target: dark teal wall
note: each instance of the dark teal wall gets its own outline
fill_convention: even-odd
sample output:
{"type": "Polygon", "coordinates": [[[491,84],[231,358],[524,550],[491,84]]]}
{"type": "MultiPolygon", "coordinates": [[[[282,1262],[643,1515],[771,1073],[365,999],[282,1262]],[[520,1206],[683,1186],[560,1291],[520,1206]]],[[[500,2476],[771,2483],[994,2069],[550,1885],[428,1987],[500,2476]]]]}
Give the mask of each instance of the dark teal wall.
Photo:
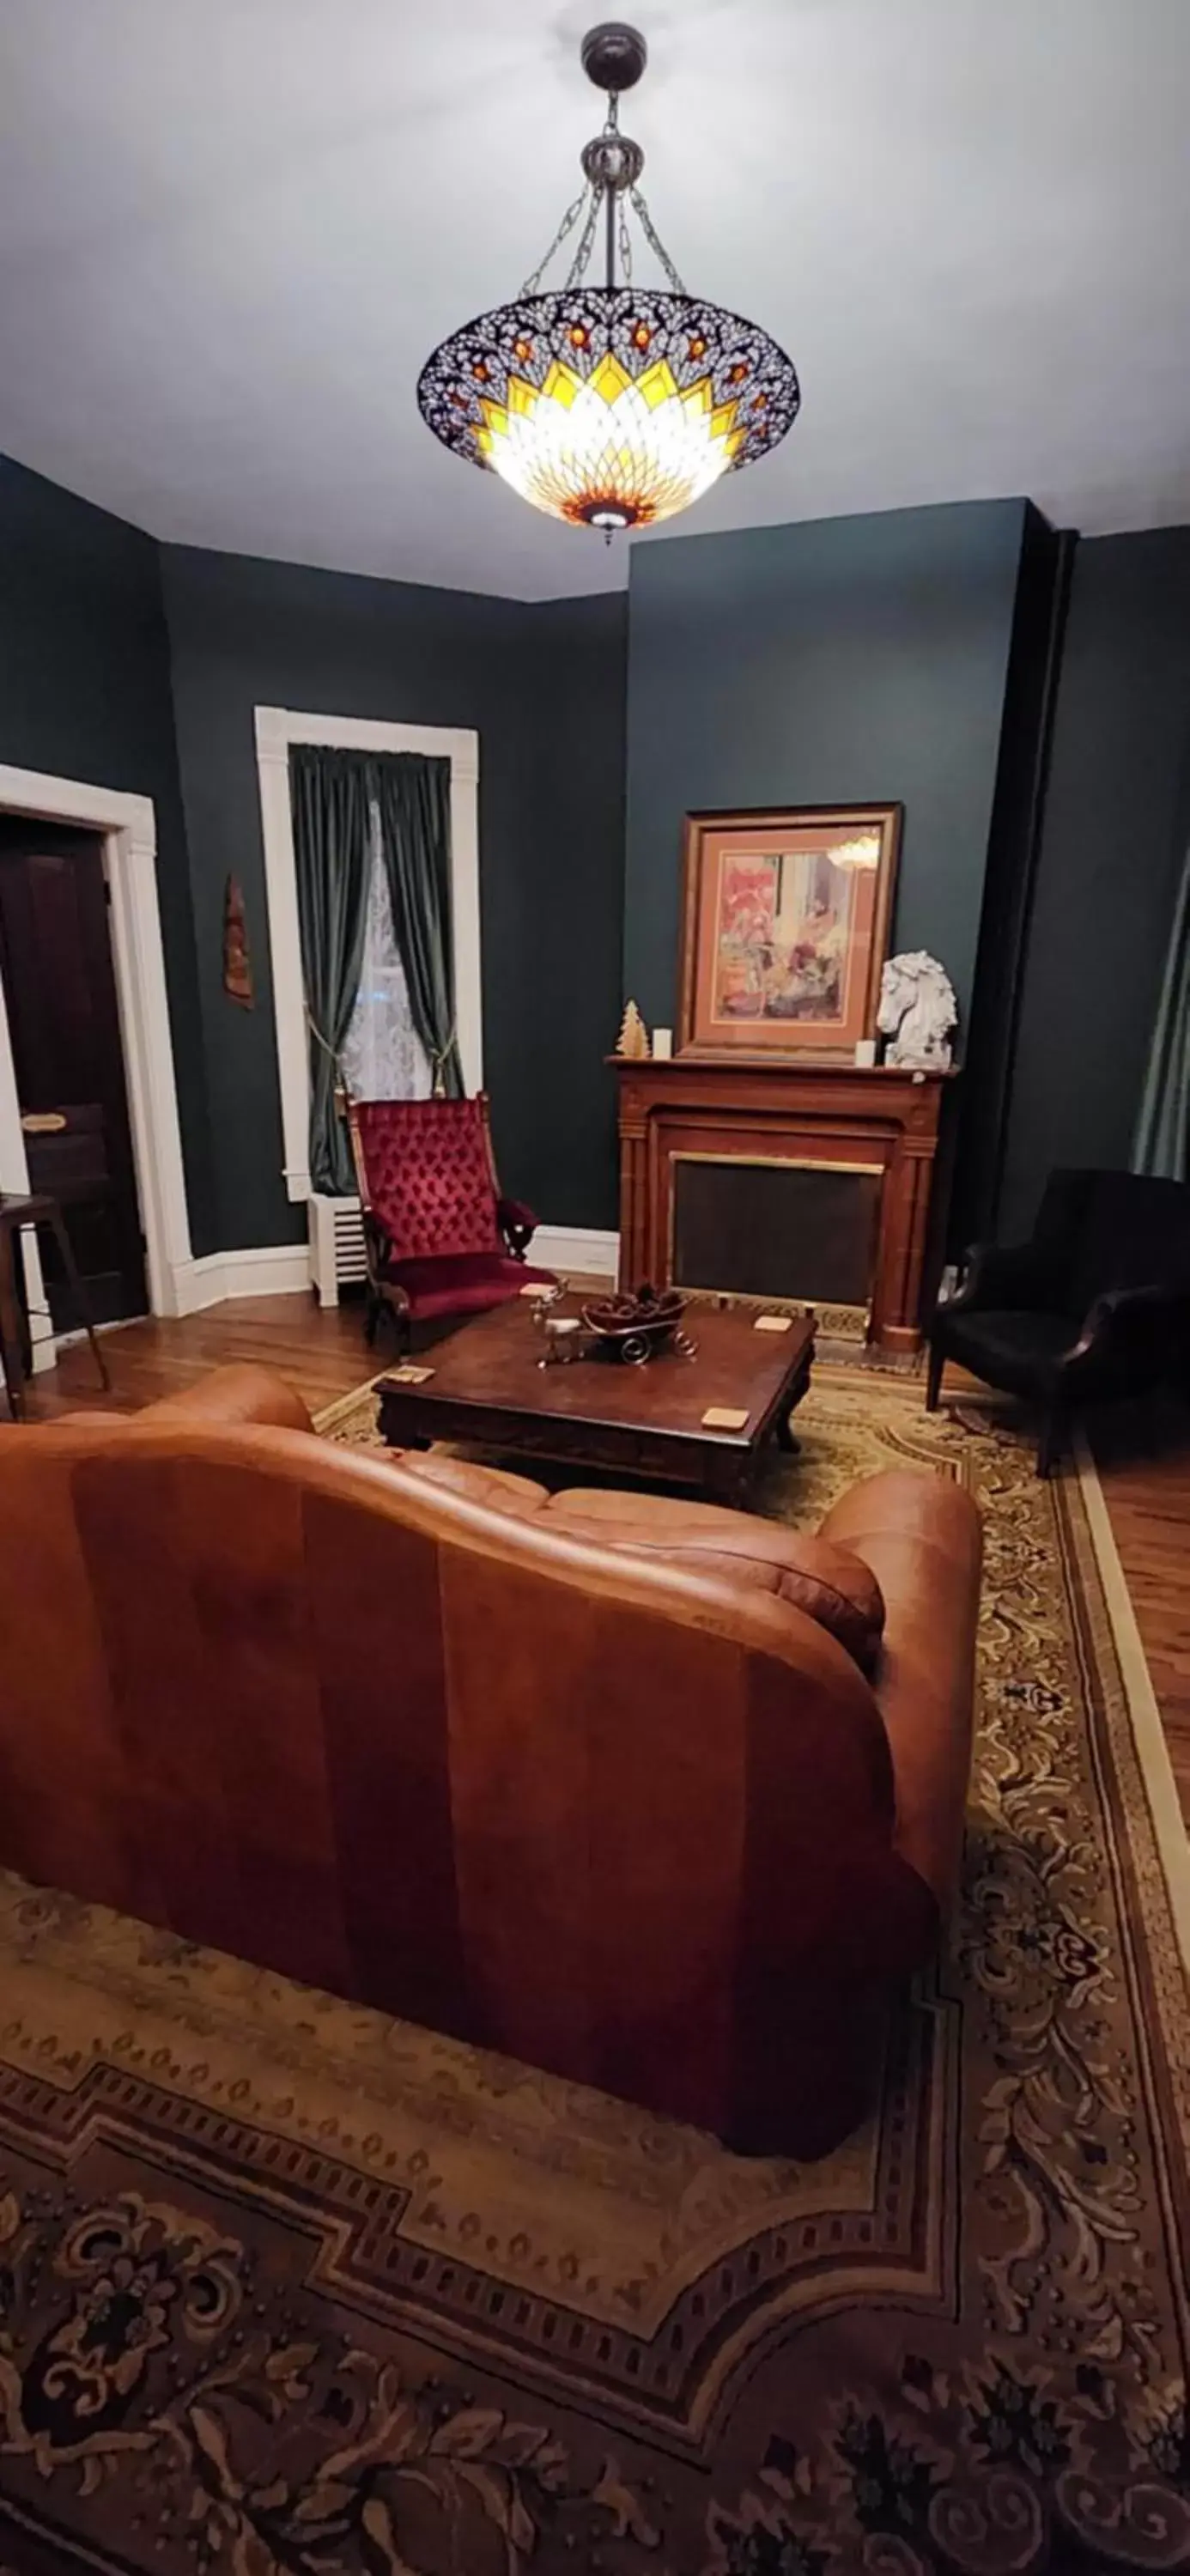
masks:
{"type": "Polygon", "coordinates": [[[504,1034],[500,1132],[525,1141],[530,1200],[551,1222],[611,1228],[618,1224],[618,1152],[614,1087],[603,1063],[619,1032],[622,964],[627,600],[622,593],[535,605],[527,610],[520,683],[530,717],[528,748],[510,841],[484,917],[485,987],[504,1034]]]}
{"type": "Polygon", "coordinates": [[[625,983],[649,1022],[675,1019],[681,823],[689,809],[901,800],[905,807],[905,833],[895,921],[898,948],[926,947],[947,965],[966,1017],[970,1005],[1026,504],[1010,501],[907,511],[644,544],[633,550],[630,591],[625,983]]]}
{"type": "Polygon", "coordinates": [[[1032,900],[1040,864],[1044,805],[1072,564],[1078,541],[1070,532],[1057,533],[1030,503],[1027,509],[1006,686],[1000,752],[989,840],[971,1010],[963,1041],[963,1077],[957,1105],[953,1178],[946,1229],[951,1249],[960,1254],[973,1241],[994,1238],[998,1228],[1010,1119],[1012,1072],[1032,900]]]}
{"type": "Polygon", "coordinates": [[[174,737],[168,650],[157,549],[152,538],[0,456],[0,762],[149,796],[157,807],[158,883],[193,1249],[196,1255],[218,1248],[192,913],[174,737]]]}
{"type": "MultiPolygon", "coordinates": [[[[525,605],[166,547],[0,458],[0,760],[151,795],[158,813],[160,896],[194,1252],[296,1239],[304,1219],[284,1198],[253,720],[259,702],[480,731],[485,1047],[504,1181],[554,1223],[615,1224],[612,1093],[602,1062],[629,991],[652,1021],[674,1016],[680,818],[691,807],[901,798],[907,830],[894,936],[944,958],[969,1016],[978,941],[986,1010],[1001,920],[1016,921],[1021,901],[999,872],[1018,863],[1032,756],[1019,729],[1038,714],[1032,678],[1010,693],[1012,742],[1001,737],[1007,683],[1041,652],[1040,525],[1021,502],[963,505],[703,538],[671,537],[633,549],[630,596],[525,605]],[[223,885],[230,870],[245,885],[259,1000],[249,1015],[221,991],[223,885]]],[[[1000,1227],[1025,1224],[1053,1162],[1127,1160],[1181,857],[1190,834],[1190,528],[1082,542],[1075,557],[1045,815],[1024,940],[1000,1227]]]]}
{"type": "Polygon", "coordinates": [[[166,546],[162,551],[218,1184],[220,1243],[231,1248],[296,1239],[305,1220],[284,1194],[254,721],[257,704],[415,724],[476,728],[480,737],[481,875],[485,1063],[503,1185],[553,1223],[614,1223],[614,1159],[601,1054],[617,1021],[622,874],[624,604],[619,597],[542,607],[166,546]],[[244,886],[258,1002],[249,1015],[221,993],[221,903],[229,869],[244,886]]]}
{"type": "Polygon", "coordinates": [[[1029,1227],[1048,1169],[1064,1164],[1127,1166],[1181,868],[1190,839],[1190,527],[1081,541],[1075,559],[1039,869],[1035,888],[1016,1049],[1000,1230],[1018,1233],[1029,1227]]]}

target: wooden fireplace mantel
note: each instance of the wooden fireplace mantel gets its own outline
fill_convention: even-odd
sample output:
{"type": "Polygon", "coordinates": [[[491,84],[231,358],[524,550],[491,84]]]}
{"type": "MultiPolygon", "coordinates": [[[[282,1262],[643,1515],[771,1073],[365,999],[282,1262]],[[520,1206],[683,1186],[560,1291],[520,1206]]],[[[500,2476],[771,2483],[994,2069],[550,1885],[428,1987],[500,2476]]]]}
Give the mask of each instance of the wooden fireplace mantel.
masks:
{"type": "Polygon", "coordinates": [[[869,1338],[889,1349],[912,1350],[920,1345],[923,1281],[932,1189],[943,1103],[952,1074],[812,1061],[775,1064],[770,1058],[631,1058],[611,1057],[618,1080],[620,1156],[620,1281],[623,1286],[669,1281],[672,1231],[672,1157],[692,1149],[726,1155],[784,1155],[836,1167],[848,1163],[883,1174],[870,1295],[869,1338]]]}

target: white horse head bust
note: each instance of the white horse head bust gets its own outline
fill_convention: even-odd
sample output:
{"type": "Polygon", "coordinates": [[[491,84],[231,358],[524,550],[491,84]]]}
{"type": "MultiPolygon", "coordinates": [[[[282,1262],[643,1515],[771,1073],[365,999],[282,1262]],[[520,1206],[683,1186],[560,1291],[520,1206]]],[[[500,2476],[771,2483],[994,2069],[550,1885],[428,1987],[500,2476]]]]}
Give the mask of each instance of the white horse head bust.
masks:
{"type": "Polygon", "coordinates": [[[925,952],[907,952],[887,961],[883,969],[877,1028],[890,1041],[885,1052],[886,1063],[916,1068],[946,1068],[952,1056],[950,1037],[957,1024],[957,1006],[953,988],[943,967],[925,952]]]}

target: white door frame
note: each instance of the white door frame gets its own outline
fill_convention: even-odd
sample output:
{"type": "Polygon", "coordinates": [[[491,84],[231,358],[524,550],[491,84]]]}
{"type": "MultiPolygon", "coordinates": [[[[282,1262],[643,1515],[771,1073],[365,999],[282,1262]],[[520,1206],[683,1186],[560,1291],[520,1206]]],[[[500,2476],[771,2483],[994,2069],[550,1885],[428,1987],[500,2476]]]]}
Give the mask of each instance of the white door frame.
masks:
{"type": "Polygon", "coordinates": [[[255,719],[286,1186],[291,1202],[307,1202],[312,1194],[309,1166],[309,1067],[289,780],[289,751],[295,743],[376,753],[412,752],[449,760],[456,1030],[465,1088],[472,1093],[482,1088],[482,1025],[478,805],[479,739],[476,731],[422,727],[257,706],[255,719]]]}
{"type": "MultiPolygon", "coordinates": [[[[111,941],[141,1221],[146,1241],[147,1283],[152,1314],[170,1316],[187,1310],[183,1287],[193,1267],[156,880],[156,820],[150,798],[0,764],[0,811],[82,828],[102,836],[104,871],[110,893],[111,941]]],[[[7,1014],[0,989],[0,1188],[17,1194],[28,1189],[28,1173],[7,1014]]],[[[54,1365],[54,1336],[34,1237],[29,1233],[23,1244],[35,1368],[54,1365]]]]}

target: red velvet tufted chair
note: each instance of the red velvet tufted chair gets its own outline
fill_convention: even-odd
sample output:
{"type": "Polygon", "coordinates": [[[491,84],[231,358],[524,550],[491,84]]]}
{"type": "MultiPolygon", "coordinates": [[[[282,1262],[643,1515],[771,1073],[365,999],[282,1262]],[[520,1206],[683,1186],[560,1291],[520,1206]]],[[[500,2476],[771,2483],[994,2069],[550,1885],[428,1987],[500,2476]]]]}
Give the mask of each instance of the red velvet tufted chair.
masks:
{"type": "Polygon", "coordinates": [[[488,1098],[351,1102],[349,1118],[363,1213],[368,1269],[367,1338],[372,1343],[385,1312],[395,1317],[403,1347],[416,1322],[486,1310],[518,1295],[528,1280],[552,1281],[554,1273],[528,1266],[523,1258],[538,1221],[530,1209],[499,1194],[491,1143],[488,1098]]]}

